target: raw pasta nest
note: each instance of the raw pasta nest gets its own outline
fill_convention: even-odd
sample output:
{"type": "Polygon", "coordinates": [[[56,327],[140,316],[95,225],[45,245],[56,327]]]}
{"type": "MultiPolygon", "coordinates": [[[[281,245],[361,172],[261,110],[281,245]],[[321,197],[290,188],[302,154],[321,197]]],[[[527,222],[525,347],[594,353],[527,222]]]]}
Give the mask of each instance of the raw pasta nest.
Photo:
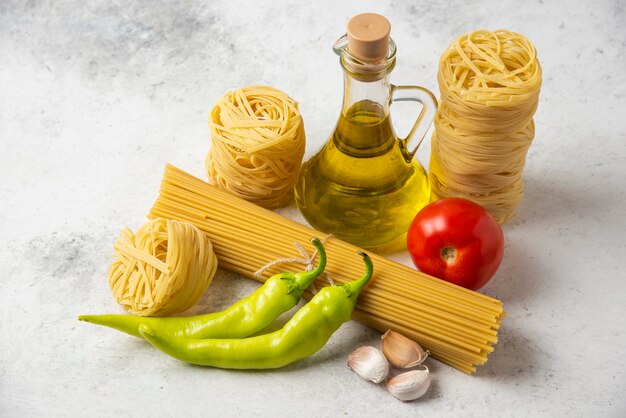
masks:
{"type": "Polygon", "coordinates": [[[293,197],[292,191],[299,172],[305,148],[305,138],[303,122],[296,102],[283,92],[268,86],[248,86],[227,93],[217,101],[209,116],[209,124],[211,135],[211,148],[206,159],[206,166],[209,182],[247,200],[267,208],[274,208],[286,205],[293,197]]]}
{"type": "Polygon", "coordinates": [[[109,273],[109,283],[116,301],[132,314],[143,316],[163,316],[185,311],[197,302],[211,283],[217,267],[217,259],[213,251],[212,243],[204,233],[194,226],[185,222],[157,218],[146,223],[134,233],[128,228],[124,229],[114,245],[116,260],[112,263],[109,273]]]}
{"type": "Polygon", "coordinates": [[[438,78],[443,100],[452,100],[457,104],[460,98],[468,107],[475,107],[475,109],[513,106],[519,107],[524,103],[528,108],[536,104],[542,80],[541,69],[534,46],[527,38],[520,34],[505,30],[491,31],[480,30],[461,36],[449,46],[440,59],[438,78]]]}

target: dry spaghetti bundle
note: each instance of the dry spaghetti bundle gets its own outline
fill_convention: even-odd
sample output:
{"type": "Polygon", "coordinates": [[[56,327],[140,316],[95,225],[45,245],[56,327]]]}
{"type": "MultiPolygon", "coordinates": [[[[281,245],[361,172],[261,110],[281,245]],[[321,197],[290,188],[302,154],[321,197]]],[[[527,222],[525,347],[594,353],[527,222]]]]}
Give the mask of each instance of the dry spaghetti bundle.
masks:
{"type": "Polygon", "coordinates": [[[267,208],[273,208],[283,206],[291,200],[293,187],[300,168],[305,148],[305,138],[303,122],[296,102],[286,94],[274,88],[265,86],[249,86],[228,93],[218,100],[210,114],[209,121],[211,136],[211,148],[206,159],[209,182],[231,192],[235,195],[267,208]]]}
{"type": "Polygon", "coordinates": [[[527,38],[514,32],[500,30],[495,32],[477,31],[461,36],[449,46],[440,59],[438,74],[438,81],[441,94],[440,106],[435,121],[430,164],[430,180],[433,193],[439,197],[463,197],[474,201],[489,210],[500,223],[504,223],[513,216],[523,196],[522,173],[528,148],[533,140],[535,128],[532,118],[537,107],[542,75],[535,48],[527,38]]]}
{"type": "Polygon", "coordinates": [[[114,244],[116,259],[111,266],[109,273],[109,284],[118,303],[131,313],[142,316],[163,316],[184,311],[197,302],[211,283],[217,267],[217,261],[211,242],[206,235],[189,223],[174,220],[154,219],[139,228],[135,234],[128,228],[123,230],[120,237],[114,244]]]}
{"type": "MultiPolygon", "coordinates": [[[[427,275],[374,254],[370,254],[374,263],[374,277],[359,297],[354,318],[383,332],[391,328],[413,339],[429,350],[432,356],[467,373],[473,373],[478,365],[485,363],[487,356],[493,349],[504,312],[500,301],[427,275]]],[[[163,217],[193,223],[210,237],[222,267],[262,281],[273,274],[285,271],[302,271],[302,265],[294,261],[277,265],[271,263],[260,278],[255,274],[259,268],[274,260],[294,255],[293,241],[306,243],[306,250],[312,253],[314,249],[307,241],[313,236],[322,238],[324,234],[245,201],[206,183],[172,166],[167,165],[159,195],[150,213],[151,218],[163,217]]],[[[345,283],[362,274],[363,270],[361,258],[356,255],[358,248],[336,238],[329,238],[325,244],[328,260],[325,272],[336,283],[345,283]]],[[[314,287],[318,289],[328,284],[326,279],[318,279],[314,287]]]]}

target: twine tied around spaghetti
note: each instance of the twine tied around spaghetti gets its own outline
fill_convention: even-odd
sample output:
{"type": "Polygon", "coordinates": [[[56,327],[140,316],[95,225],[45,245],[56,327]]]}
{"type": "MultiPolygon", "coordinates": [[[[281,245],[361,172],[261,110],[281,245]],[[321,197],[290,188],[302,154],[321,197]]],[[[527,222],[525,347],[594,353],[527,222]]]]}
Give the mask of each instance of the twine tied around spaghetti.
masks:
{"type": "MultiPolygon", "coordinates": [[[[284,263],[297,263],[305,266],[305,271],[312,271],[315,267],[314,261],[318,253],[317,249],[310,255],[304,246],[299,241],[294,241],[293,244],[297,251],[300,253],[301,257],[289,257],[279,258],[272,261],[263,266],[252,274],[257,277],[260,278],[267,270],[276,265],[284,263]]],[[[323,272],[320,276],[324,276],[331,286],[335,284],[330,274],[323,272]]],[[[314,285],[314,282],[309,286],[312,294],[316,294],[317,290],[314,285]]],[[[333,237],[333,234],[329,234],[322,240],[322,244],[325,244],[327,240],[333,237]]]]}

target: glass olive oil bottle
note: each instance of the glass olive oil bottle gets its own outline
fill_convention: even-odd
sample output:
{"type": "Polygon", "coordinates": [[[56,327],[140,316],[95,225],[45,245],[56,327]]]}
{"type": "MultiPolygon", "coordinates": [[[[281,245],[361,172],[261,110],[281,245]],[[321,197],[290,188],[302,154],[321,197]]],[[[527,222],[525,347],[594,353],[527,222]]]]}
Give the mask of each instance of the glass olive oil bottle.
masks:
{"type": "Polygon", "coordinates": [[[388,76],[395,64],[395,45],[389,37],[389,29],[377,46],[359,44],[353,37],[364,39],[362,35],[350,37],[363,26],[367,29],[388,25],[386,18],[378,15],[367,14],[355,16],[348,25],[348,34],[335,43],[334,51],[339,55],[344,74],[344,97],[341,115],[332,136],[318,153],[303,165],[295,190],[296,203],[306,220],[315,228],[361,247],[370,248],[387,244],[405,233],[416,213],[430,201],[430,188],[425,170],[413,156],[415,151],[407,150],[407,140],[416,136],[421,142],[436,112],[436,101],[430,92],[420,87],[394,86],[389,83],[388,76]],[[395,100],[410,100],[422,103],[422,111],[408,138],[401,139],[395,134],[389,113],[390,104],[395,100]],[[365,23],[356,21],[360,16],[367,16],[365,23]]]}

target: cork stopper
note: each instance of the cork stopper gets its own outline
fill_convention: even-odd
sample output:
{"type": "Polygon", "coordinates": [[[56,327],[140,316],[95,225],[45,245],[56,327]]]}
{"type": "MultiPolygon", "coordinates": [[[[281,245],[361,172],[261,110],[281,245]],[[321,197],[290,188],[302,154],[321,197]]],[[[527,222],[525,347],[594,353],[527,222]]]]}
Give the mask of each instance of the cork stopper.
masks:
{"type": "Polygon", "coordinates": [[[384,16],[373,13],[364,13],[355,16],[350,19],[347,26],[348,45],[348,49],[351,55],[362,61],[378,61],[383,59],[388,55],[389,40],[391,27],[390,23],[384,16]]]}

